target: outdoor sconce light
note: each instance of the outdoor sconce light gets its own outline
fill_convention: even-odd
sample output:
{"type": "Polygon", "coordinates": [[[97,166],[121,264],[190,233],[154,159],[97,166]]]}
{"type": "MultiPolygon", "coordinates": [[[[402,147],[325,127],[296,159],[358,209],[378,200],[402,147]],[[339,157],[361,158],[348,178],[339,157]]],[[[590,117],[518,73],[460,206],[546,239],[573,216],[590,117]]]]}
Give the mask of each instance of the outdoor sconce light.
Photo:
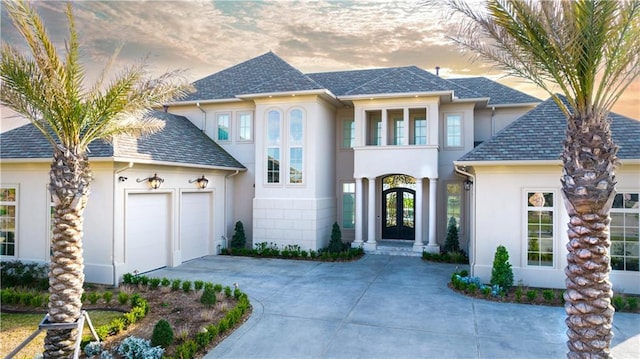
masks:
{"type": "Polygon", "coordinates": [[[153,177],[149,177],[142,179],[137,179],[135,180],[139,183],[144,181],[148,181],[148,184],[151,189],[158,189],[160,186],[164,181],[165,180],[157,176],[155,173],[153,177]]]}
{"type": "Polygon", "coordinates": [[[192,183],[196,182],[199,189],[205,189],[208,185],[209,180],[203,175],[201,175],[203,176],[194,180],[190,180],[187,182],[192,183]]]}
{"type": "Polygon", "coordinates": [[[127,181],[128,178],[124,176],[119,176],[118,179],[120,182],[124,182],[127,181]]]}
{"type": "Polygon", "coordinates": [[[473,185],[473,181],[469,180],[465,180],[463,183],[464,187],[465,190],[469,191],[472,187],[473,185]]]}

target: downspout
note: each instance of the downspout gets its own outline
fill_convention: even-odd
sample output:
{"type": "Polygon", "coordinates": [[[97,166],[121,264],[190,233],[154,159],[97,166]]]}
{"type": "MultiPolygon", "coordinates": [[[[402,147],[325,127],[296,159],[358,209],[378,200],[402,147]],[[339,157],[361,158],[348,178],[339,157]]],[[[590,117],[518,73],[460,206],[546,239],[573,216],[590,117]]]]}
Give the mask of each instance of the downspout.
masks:
{"type": "MultiPolygon", "coordinates": [[[[112,267],[113,283],[114,287],[118,287],[118,281],[116,275],[115,250],[115,241],[116,236],[114,231],[112,238],[112,267]]],[[[119,169],[114,170],[113,179],[113,195],[115,200],[116,192],[116,185],[120,181],[117,175],[120,173],[133,167],[134,163],[130,161],[127,166],[119,169]]],[[[114,228],[116,213],[116,208],[115,203],[112,210],[112,228],[114,228]]]]}
{"type": "Polygon", "coordinates": [[[232,177],[237,175],[237,174],[241,171],[236,169],[234,173],[225,175],[224,182],[224,209],[223,213],[224,213],[223,217],[224,223],[224,233],[222,237],[223,237],[224,243],[224,248],[220,248],[218,252],[219,255],[221,253],[221,249],[227,249],[228,247],[228,238],[227,231],[228,225],[227,221],[228,199],[229,195],[227,189],[227,180],[232,177]]]}
{"type": "Polygon", "coordinates": [[[470,274],[473,275],[475,262],[476,262],[476,250],[477,246],[476,239],[476,230],[475,197],[474,189],[475,179],[475,175],[468,172],[462,167],[454,165],[454,169],[456,173],[466,177],[472,182],[471,188],[468,190],[469,194],[469,222],[470,220],[469,229],[469,239],[470,247],[469,251],[470,257],[470,274]]]}
{"type": "Polygon", "coordinates": [[[199,110],[203,113],[203,122],[201,128],[202,132],[205,132],[206,130],[206,111],[204,111],[201,107],[199,102],[196,102],[196,105],[199,110]]]}

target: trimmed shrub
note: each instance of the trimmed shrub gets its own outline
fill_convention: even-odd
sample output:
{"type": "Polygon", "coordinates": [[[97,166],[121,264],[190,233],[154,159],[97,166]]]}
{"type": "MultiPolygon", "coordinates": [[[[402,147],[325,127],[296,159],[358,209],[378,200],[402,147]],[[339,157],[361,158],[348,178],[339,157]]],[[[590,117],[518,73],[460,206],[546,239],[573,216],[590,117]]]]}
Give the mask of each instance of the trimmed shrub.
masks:
{"type": "Polygon", "coordinates": [[[492,273],[490,283],[492,285],[498,285],[507,290],[513,285],[514,275],[511,266],[509,262],[509,255],[507,249],[501,245],[497,247],[493,263],[492,273]]]}
{"type": "Polygon", "coordinates": [[[234,233],[232,237],[231,244],[231,248],[244,248],[246,244],[246,237],[244,229],[243,224],[240,220],[235,223],[234,233]]]}
{"type": "Polygon", "coordinates": [[[186,280],[182,282],[182,290],[186,293],[188,293],[191,289],[191,285],[192,285],[191,281],[186,280]]]}
{"type": "Polygon", "coordinates": [[[345,250],[345,245],[342,241],[342,237],[340,228],[337,222],[333,223],[331,237],[327,250],[330,253],[339,253],[345,250]]]}
{"type": "Polygon", "coordinates": [[[457,222],[453,216],[449,218],[448,224],[447,235],[443,250],[446,253],[457,253],[461,251],[459,245],[459,235],[458,231],[457,222]]]}
{"type": "Polygon", "coordinates": [[[151,346],[160,346],[165,348],[172,344],[174,339],[173,330],[171,326],[167,320],[161,319],[155,324],[151,339],[151,346]]]}
{"type": "Polygon", "coordinates": [[[200,298],[200,302],[208,308],[209,308],[216,304],[216,291],[213,289],[209,287],[205,287],[205,288],[200,298]]]}
{"type": "Polygon", "coordinates": [[[194,280],[194,289],[197,291],[202,290],[204,286],[204,281],[200,280],[196,280],[195,282],[194,280]]]}

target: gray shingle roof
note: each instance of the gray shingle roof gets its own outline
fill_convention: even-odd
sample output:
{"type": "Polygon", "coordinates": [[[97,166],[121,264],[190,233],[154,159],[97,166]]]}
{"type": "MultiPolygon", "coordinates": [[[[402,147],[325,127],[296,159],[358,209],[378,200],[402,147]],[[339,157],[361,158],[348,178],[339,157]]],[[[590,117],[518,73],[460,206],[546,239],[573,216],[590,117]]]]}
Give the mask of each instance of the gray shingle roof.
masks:
{"type": "MultiPolygon", "coordinates": [[[[156,133],[136,139],[128,136],[120,136],[115,140],[113,145],[103,141],[94,141],[89,147],[89,158],[102,158],[117,157],[135,160],[149,160],[172,163],[234,168],[235,169],[245,167],[195,126],[185,117],[157,111],[152,115],[165,123],[164,129],[156,133]]],[[[0,134],[0,159],[52,158],[51,146],[37,129],[31,123],[0,134]]]]}
{"type": "Polygon", "coordinates": [[[218,99],[232,99],[237,95],[248,94],[295,91],[315,90],[324,88],[276,55],[272,51],[193,82],[196,91],[185,98],[181,101],[198,101],[218,99]]]}
{"type": "MultiPolygon", "coordinates": [[[[488,105],[527,103],[537,103],[542,100],[539,99],[484,77],[474,77],[470,78],[464,78],[450,79],[448,80],[467,89],[471,89],[481,95],[477,97],[486,97],[490,98],[488,105]]],[[[465,93],[460,93],[456,92],[457,96],[461,98],[468,98],[465,93]]]]}
{"type": "MultiPolygon", "coordinates": [[[[484,142],[477,147],[460,158],[459,161],[498,161],[555,160],[559,159],[562,152],[566,122],[566,118],[554,101],[550,98],[506,127],[489,140],[484,142]]],[[[610,117],[612,121],[611,128],[613,139],[619,147],[618,158],[623,159],[640,159],[640,122],[611,112],[610,117]]]]}

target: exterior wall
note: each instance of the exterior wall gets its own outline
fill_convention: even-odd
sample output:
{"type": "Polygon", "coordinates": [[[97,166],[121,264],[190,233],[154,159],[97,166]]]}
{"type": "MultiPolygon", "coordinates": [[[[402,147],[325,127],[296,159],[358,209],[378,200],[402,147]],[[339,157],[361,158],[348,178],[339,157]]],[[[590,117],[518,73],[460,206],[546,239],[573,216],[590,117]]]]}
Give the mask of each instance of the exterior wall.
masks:
{"type": "MultiPolygon", "coordinates": [[[[484,282],[489,282],[495,250],[501,244],[507,248],[514,273],[514,282],[537,287],[564,288],[565,271],[567,250],[564,246],[567,242],[566,227],[568,216],[563,204],[559,179],[561,174],[560,165],[534,166],[497,166],[474,166],[476,177],[473,190],[475,195],[475,221],[474,256],[471,265],[473,275],[479,276],[484,282]],[[554,193],[554,255],[552,267],[544,267],[528,266],[527,261],[526,200],[525,190],[549,191],[554,193]]],[[[616,291],[640,294],[640,272],[611,271],[610,277],[616,291]]],[[[621,167],[616,174],[618,182],[617,188],[638,191],[640,184],[639,177],[640,165],[627,165],[621,167]]]]}
{"type": "Polygon", "coordinates": [[[489,106],[489,108],[483,109],[478,109],[475,111],[474,130],[474,141],[477,142],[485,141],[489,139],[515,120],[534,108],[536,106],[523,106],[495,107],[489,106]]]}
{"type": "Polygon", "coordinates": [[[326,246],[330,237],[331,226],[336,219],[335,180],[335,151],[333,139],[335,134],[335,109],[316,96],[297,96],[260,99],[256,100],[255,143],[256,160],[255,165],[255,198],[253,202],[253,243],[272,242],[281,245],[297,244],[306,249],[318,249],[326,246]],[[281,182],[276,184],[266,182],[266,118],[268,111],[277,108],[283,115],[283,130],[287,125],[286,116],[291,109],[301,109],[304,114],[303,184],[287,184],[286,167],[286,131],[282,132],[281,148],[285,165],[280,168],[281,182]],[[291,231],[294,224],[301,227],[299,232],[291,231]]]}
{"type": "MultiPolygon", "coordinates": [[[[87,282],[106,284],[116,284],[124,273],[131,272],[136,269],[136,257],[145,253],[126,253],[126,231],[127,195],[133,193],[165,193],[170,197],[169,217],[170,228],[167,265],[176,266],[182,263],[181,253],[182,243],[180,236],[180,202],[183,192],[210,192],[213,197],[211,212],[211,226],[208,250],[203,255],[216,254],[223,244],[221,239],[224,234],[225,223],[232,220],[225,217],[225,175],[229,172],[178,167],[141,165],[135,163],[132,168],[126,163],[115,163],[110,161],[90,160],[94,179],[91,185],[88,203],[84,213],[84,235],[83,239],[85,278],[87,282]],[[155,173],[165,180],[158,190],[150,190],[145,180],[139,183],[135,179],[149,177],[155,173]],[[202,191],[189,181],[204,175],[209,179],[209,186],[202,191]]],[[[50,219],[50,205],[47,187],[49,179],[49,163],[45,161],[37,163],[1,163],[2,185],[17,187],[16,256],[3,256],[1,260],[16,260],[45,263],[49,261],[50,219]]],[[[150,223],[154,222],[154,213],[149,213],[150,223]]]]}

